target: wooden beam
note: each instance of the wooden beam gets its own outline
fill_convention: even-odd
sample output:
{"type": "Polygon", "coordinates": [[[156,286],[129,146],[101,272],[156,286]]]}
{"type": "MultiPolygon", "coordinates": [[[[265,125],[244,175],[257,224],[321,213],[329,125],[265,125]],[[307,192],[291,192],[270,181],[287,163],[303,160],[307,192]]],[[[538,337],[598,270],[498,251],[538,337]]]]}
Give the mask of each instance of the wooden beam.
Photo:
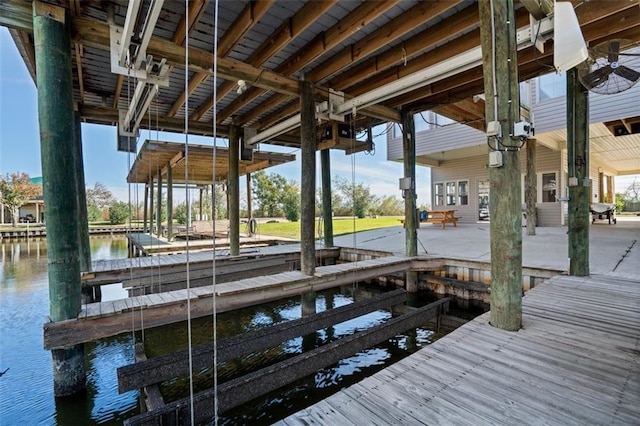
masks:
{"type": "Polygon", "coordinates": [[[218,56],[227,56],[231,50],[264,15],[274,3],[274,0],[262,0],[257,2],[253,1],[246,6],[231,26],[231,29],[221,36],[218,46],[218,56]]]}
{"type": "Polygon", "coordinates": [[[422,25],[460,3],[459,0],[452,1],[437,1],[423,2],[418,4],[357,42],[351,45],[308,72],[306,78],[315,82],[320,82],[343,68],[361,60],[377,50],[392,43],[410,31],[422,25]]]}
{"type": "Polygon", "coordinates": [[[350,69],[349,73],[344,73],[331,79],[329,86],[338,90],[343,90],[375,74],[397,65],[402,66],[408,61],[443,42],[453,34],[461,33],[477,26],[478,9],[477,3],[473,3],[461,11],[413,36],[402,43],[402,54],[398,53],[397,49],[390,49],[365,61],[365,62],[350,69]]]}
{"type": "MultiPolygon", "coordinates": [[[[223,363],[256,352],[297,337],[379,310],[404,303],[406,296],[404,290],[398,289],[378,296],[374,298],[366,299],[318,313],[313,316],[284,322],[256,330],[246,332],[220,340],[217,344],[211,343],[201,345],[193,348],[193,370],[198,371],[213,365],[213,353],[217,350],[218,363],[223,363]]],[[[118,391],[121,393],[169,380],[180,375],[189,374],[188,352],[187,350],[151,358],[153,359],[121,367],[117,369],[118,383],[118,391]]]]}
{"type": "Polygon", "coordinates": [[[185,16],[182,17],[172,38],[173,43],[183,46],[186,39],[191,33],[195,27],[195,25],[205,11],[210,0],[191,0],[188,12],[189,23],[186,22],[185,16]]]}
{"type": "MultiPolygon", "coordinates": [[[[351,35],[354,28],[359,28],[368,24],[395,5],[397,0],[382,2],[378,1],[372,2],[364,2],[348,15],[328,30],[319,34],[275,69],[275,71],[287,75],[291,75],[298,71],[321,55],[329,51],[345,40],[351,35]]],[[[266,92],[262,89],[251,87],[241,98],[233,101],[238,104],[231,107],[237,111],[266,92]]],[[[262,105],[258,108],[253,109],[258,110],[255,119],[265,111],[269,111],[271,108],[265,109],[262,105]]],[[[269,99],[276,97],[278,101],[282,101],[280,96],[276,95],[269,99]]],[[[239,123],[247,123],[240,118],[239,123]]]]}
{"type": "MultiPolygon", "coordinates": [[[[301,378],[312,374],[320,368],[324,368],[360,351],[392,338],[406,330],[420,326],[431,319],[439,316],[448,310],[449,298],[445,298],[391,319],[384,323],[313,349],[295,357],[221,384],[217,389],[209,389],[193,395],[195,419],[198,424],[214,417],[217,412],[214,406],[214,395],[217,395],[217,411],[223,412],[301,378]]],[[[126,420],[124,425],[131,426],[153,424],[179,424],[181,419],[190,418],[190,399],[186,398],[171,403],[154,412],[142,414],[126,420]]]]}
{"type": "Polygon", "coordinates": [[[80,96],[80,102],[85,103],[84,88],[84,81],[82,67],[83,46],[77,43],[74,45],[74,49],[76,64],[76,68],[78,79],[78,85],[80,96]]]}
{"type": "MultiPolygon", "coordinates": [[[[335,4],[337,0],[324,0],[308,2],[290,18],[286,20],[268,37],[253,52],[246,60],[247,63],[254,66],[261,66],[269,59],[279,51],[298,37],[320,16],[326,12],[335,4]]],[[[221,123],[229,117],[234,114],[244,105],[244,101],[234,102],[244,96],[239,96],[225,108],[218,112],[217,117],[217,122],[221,123]]],[[[222,83],[218,88],[218,96],[224,97],[236,86],[236,82],[228,81],[222,83]]],[[[199,108],[198,113],[203,114],[207,112],[203,109],[199,108]]]]}
{"type": "MultiPolygon", "coordinates": [[[[84,119],[93,123],[104,124],[111,124],[119,121],[119,114],[116,108],[101,107],[85,104],[79,104],[78,107],[84,119]]],[[[184,120],[181,118],[164,117],[159,120],[156,128],[156,122],[152,123],[153,130],[170,131],[180,133],[184,133],[184,120]]],[[[213,136],[213,130],[211,123],[201,122],[190,120],[189,125],[190,133],[206,136],[213,136]]],[[[228,126],[217,126],[217,135],[225,137],[228,133],[228,126]]],[[[149,125],[148,120],[142,120],[139,127],[142,129],[149,125]]]]}
{"type": "MultiPolygon", "coordinates": [[[[258,2],[250,2],[230,27],[232,30],[227,31],[221,38],[218,47],[218,56],[222,57],[226,57],[231,50],[244,35],[258,22],[271,6],[275,0],[265,0],[258,2]]],[[[210,76],[205,73],[196,73],[189,82],[186,94],[184,90],[172,105],[166,116],[173,117],[184,103],[187,96],[192,94],[200,84],[204,82],[210,76]]],[[[212,104],[207,107],[202,106],[213,100],[212,96],[198,108],[192,116],[192,119],[198,120],[211,108],[212,104]]],[[[218,100],[222,99],[218,95],[218,100]]]]}

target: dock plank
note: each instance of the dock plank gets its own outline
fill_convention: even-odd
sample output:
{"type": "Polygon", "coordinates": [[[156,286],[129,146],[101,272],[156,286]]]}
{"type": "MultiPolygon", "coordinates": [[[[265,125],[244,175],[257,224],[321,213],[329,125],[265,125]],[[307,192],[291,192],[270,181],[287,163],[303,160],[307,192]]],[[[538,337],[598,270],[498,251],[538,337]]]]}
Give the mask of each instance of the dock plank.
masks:
{"type": "Polygon", "coordinates": [[[505,332],[489,325],[489,314],[484,314],[399,362],[324,400],[320,406],[313,405],[284,419],[280,424],[304,424],[304,419],[319,415],[318,409],[349,407],[348,416],[368,422],[372,418],[399,424],[411,424],[415,412],[428,424],[637,424],[640,413],[640,365],[637,360],[640,343],[640,280],[621,280],[617,277],[601,275],[592,277],[555,277],[531,290],[523,300],[523,329],[517,332],[505,332]]]}

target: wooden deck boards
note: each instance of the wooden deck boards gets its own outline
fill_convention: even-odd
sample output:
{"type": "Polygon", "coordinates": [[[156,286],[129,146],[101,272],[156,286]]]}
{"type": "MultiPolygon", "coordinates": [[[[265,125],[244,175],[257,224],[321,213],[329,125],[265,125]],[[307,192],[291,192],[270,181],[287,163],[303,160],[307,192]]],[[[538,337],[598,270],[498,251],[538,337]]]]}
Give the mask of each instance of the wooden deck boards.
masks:
{"type": "Polygon", "coordinates": [[[530,291],[523,300],[523,329],[517,332],[505,332],[489,325],[489,313],[479,317],[407,358],[352,386],[281,421],[281,425],[326,424],[519,424],[640,424],[640,280],[636,281],[609,276],[575,277],[558,276],[530,291]]]}
{"type": "Polygon", "coordinates": [[[404,271],[410,266],[411,258],[389,256],[381,258],[341,264],[338,269],[334,265],[317,267],[315,276],[308,276],[299,271],[290,271],[195,288],[188,290],[184,289],[127,298],[120,300],[84,305],[77,319],[45,324],[44,340],[45,348],[52,348],[91,341],[146,327],[154,327],[187,320],[187,300],[191,299],[191,317],[196,318],[212,314],[212,299],[215,291],[217,312],[221,312],[302,294],[313,291],[318,291],[376,277],[404,271]],[[130,315],[135,310],[140,315],[130,315]],[[128,317],[123,321],[123,314],[128,317]]]}

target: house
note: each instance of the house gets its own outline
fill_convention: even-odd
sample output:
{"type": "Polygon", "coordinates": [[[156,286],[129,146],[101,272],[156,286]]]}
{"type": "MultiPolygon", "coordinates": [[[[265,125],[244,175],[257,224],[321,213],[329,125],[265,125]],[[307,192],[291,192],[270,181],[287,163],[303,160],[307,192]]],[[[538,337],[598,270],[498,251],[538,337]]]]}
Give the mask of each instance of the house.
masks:
{"type": "MultiPolygon", "coordinates": [[[[431,167],[431,205],[434,210],[455,210],[460,222],[470,223],[487,218],[489,197],[489,151],[485,133],[473,127],[455,122],[432,110],[414,115],[416,126],[416,164],[431,167]]],[[[537,197],[538,226],[553,226],[566,224],[567,219],[567,203],[563,201],[568,194],[568,159],[566,139],[566,75],[552,73],[521,83],[521,102],[529,111],[537,142],[537,197]]],[[[591,201],[614,203],[614,178],[621,175],[640,174],[640,84],[620,93],[608,95],[589,93],[589,129],[590,147],[589,170],[591,201]]],[[[402,145],[400,129],[396,126],[387,139],[389,160],[402,161],[402,145]]],[[[524,207],[524,174],[526,170],[526,150],[524,145],[520,155],[522,178],[522,198],[524,207]]],[[[477,102],[484,103],[477,97],[473,98],[477,102]]]]}
{"type": "MultiPolygon", "coordinates": [[[[21,222],[44,223],[44,215],[45,209],[43,196],[41,195],[33,199],[29,200],[26,204],[19,208],[19,217],[21,222]]],[[[12,212],[0,202],[0,224],[10,224],[12,212]]],[[[30,179],[34,184],[42,186],[42,177],[35,177],[30,179]]]]}

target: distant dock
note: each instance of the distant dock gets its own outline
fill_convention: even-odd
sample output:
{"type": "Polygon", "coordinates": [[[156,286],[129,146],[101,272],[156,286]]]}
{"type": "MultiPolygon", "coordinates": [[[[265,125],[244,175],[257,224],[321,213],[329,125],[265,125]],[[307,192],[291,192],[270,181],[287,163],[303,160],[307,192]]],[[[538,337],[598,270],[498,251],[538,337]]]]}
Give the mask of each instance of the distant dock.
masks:
{"type": "MultiPolygon", "coordinates": [[[[17,229],[4,229],[0,230],[0,241],[5,240],[32,238],[41,238],[46,237],[46,227],[37,225],[32,228],[21,227],[17,229]]],[[[130,232],[142,232],[142,226],[134,226],[134,227],[119,225],[106,225],[104,226],[89,226],[89,235],[109,235],[124,234],[130,232]]]]}

